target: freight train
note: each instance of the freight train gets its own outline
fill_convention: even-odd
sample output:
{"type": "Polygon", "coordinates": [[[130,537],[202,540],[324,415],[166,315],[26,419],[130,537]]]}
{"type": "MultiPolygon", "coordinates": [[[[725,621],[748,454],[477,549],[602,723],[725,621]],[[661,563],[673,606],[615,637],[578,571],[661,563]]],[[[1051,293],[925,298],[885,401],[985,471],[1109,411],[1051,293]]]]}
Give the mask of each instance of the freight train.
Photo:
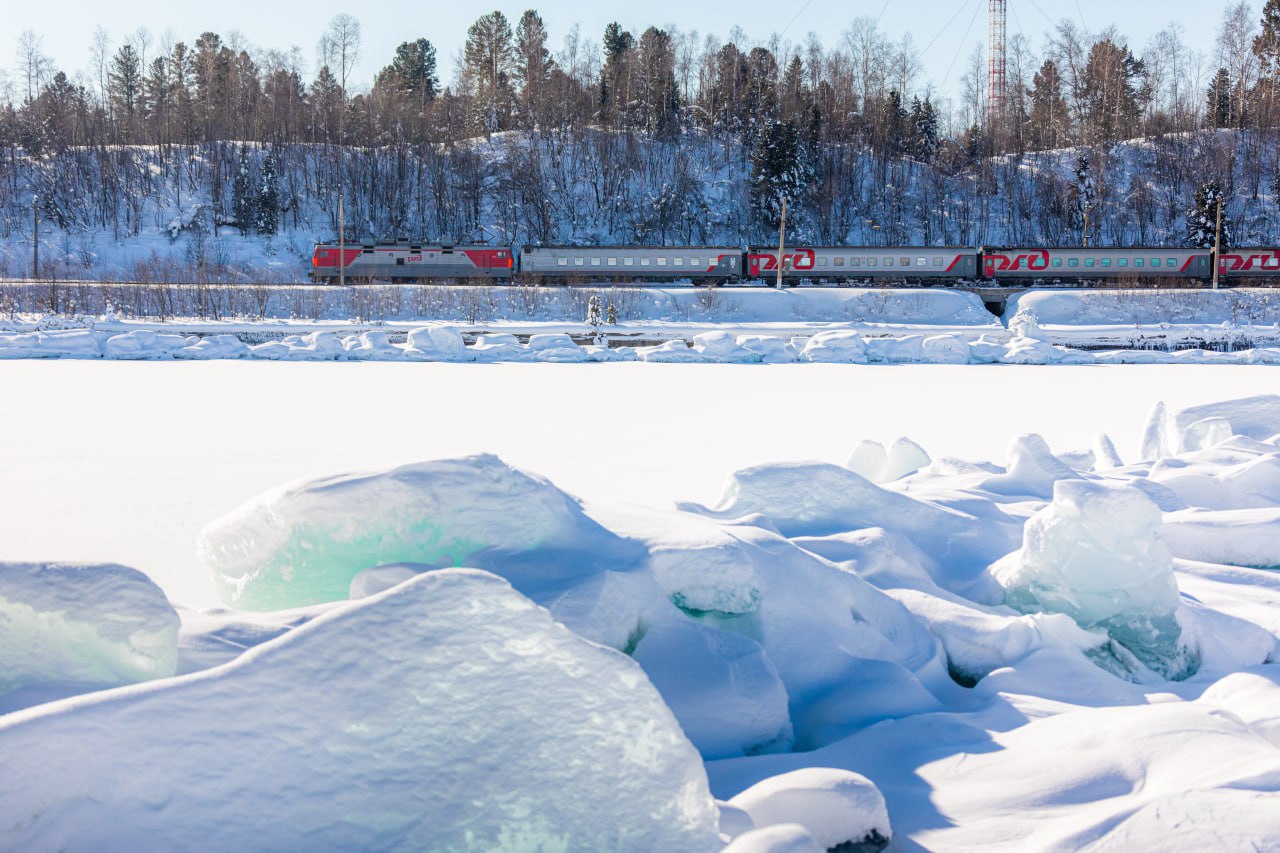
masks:
{"type": "MultiPolygon", "coordinates": [[[[570,285],[596,283],[657,284],[679,282],[713,285],[776,281],[780,264],[785,284],[970,284],[981,281],[1004,285],[1150,282],[1207,283],[1212,279],[1212,255],[1209,250],[1188,248],[902,247],[787,247],[780,258],[778,248],[709,246],[663,247],[619,246],[545,246],[520,249],[510,246],[429,244],[402,241],[354,244],[318,243],[313,253],[311,279],[336,284],[343,266],[345,278],[354,282],[510,282],[570,285]]],[[[1280,248],[1250,248],[1221,253],[1219,279],[1228,286],[1280,281],[1280,248]]]]}

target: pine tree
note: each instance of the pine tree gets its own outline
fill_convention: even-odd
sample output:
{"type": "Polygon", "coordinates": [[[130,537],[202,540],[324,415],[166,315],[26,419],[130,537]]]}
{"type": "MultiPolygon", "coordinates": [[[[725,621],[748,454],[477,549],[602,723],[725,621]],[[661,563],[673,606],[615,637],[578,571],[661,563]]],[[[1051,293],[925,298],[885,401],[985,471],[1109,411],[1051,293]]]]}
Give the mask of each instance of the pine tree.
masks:
{"type": "Polygon", "coordinates": [[[1033,146],[1038,149],[1055,149],[1066,143],[1070,123],[1068,106],[1063,93],[1063,83],[1061,75],[1055,62],[1047,59],[1034,76],[1031,94],[1030,128],[1033,146]]]}
{"type": "Polygon", "coordinates": [[[492,133],[508,128],[514,99],[512,78],[516,70],[516,55],[512,29],[506,17],[499,11],[494,11],[480,18],[470,27],[464,49],[464,64],[474,92],[473,113],[473,124],[485,133],[492,133]]]}
{"type": "Polygon", "coordinates": [[[255,215],[255,227],[259,234],[270,236],[277,233],[280,203],[278,180],[278,164],[275,152],[268,152],[264,160],[261,182],[257,196],[255,215]]]}
{"type": "Polygon", "coordinates": [[[1253,43],[1253,52],[1258,57],[1264,74],[1280,74],[1280,0],[1267,0],[1262,13],[1261,28],[1253,43]]]}
{"type": "Polygon", "coordinates": [[[414,41],[404,43],[398,46],[392,63],[381,71],[375,79],[375,87],[388,88],[404,98],[421,110],[437,97],[439,89],[436,48],[426,39],[420,38],[414,41]]]}
{"type": "Polygon", "coordinates": [[[142,71],[140,59],[132,45],[126,43],[117,52],[113,58],[109,75],[110,100],[117,119],[127,129],[132,129],[142,90],[142,71]]]}
{"type": "Polygon", "coordinates": [[[239,162],[232,189],[232,211],[234,223],[243,236],[247,236],[255,221],[255,195],[250,170],[247,148],[242,144],[239,153],[239,162]]]}
{"type": "Polygon", "coordinates": [[[1213,249],[1216,235],[1220,237],[1218,251],[1229,251],[1233,244],[1233,230],[1225,212],[1225,198],[1220,184],[1216,181],[1210,181],[1199,188],[1196,193],[1194,207],[1188,211],[1186,219],[1187,231],[1187,239],[1191,245],[1198,248],[1213,249]],[[1220,202],[1222,206],[1220,231],[1218,226],[1219,208],[1220,202]]]}

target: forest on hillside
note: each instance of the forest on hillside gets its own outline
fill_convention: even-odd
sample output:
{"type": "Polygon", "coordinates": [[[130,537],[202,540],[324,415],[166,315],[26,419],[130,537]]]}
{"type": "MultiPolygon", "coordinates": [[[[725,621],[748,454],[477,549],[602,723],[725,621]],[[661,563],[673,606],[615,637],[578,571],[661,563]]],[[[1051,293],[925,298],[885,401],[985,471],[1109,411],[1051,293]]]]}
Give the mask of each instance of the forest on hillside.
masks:
{"type": "Polygon", "coordinates": [[[987,113],[986,56],[975,48],[954,98],[921,88],[919,47],[910,36],[893,41],[868,18],[856,19],[832,47],[818,39],[751,41],[738,30],[724,37],[652,27],[635,34],[612,23],[596,41],[573,29],[557,42],[532,9],[513,22],[495,11],[472,24],[456,67],[446,70],[425,36],[400,45],[367,87],[351,80],[362,49],[359,20],[347,14],[332,19],[309,64],[300,50],[257,48],[207,32],[187,43],[138,31],[115,45],[103,30],[89,50],[88,72],[54,68],[36,32],[18,37],[16,65],[0,88],[0,273],[21,274],[26,254],[15,249],[40,219],[50,264],[88,271],[115,246],[146,236],[154,262],[179,256],[192,267],[235,266],[227,234],[255,238],[268,254],[305,255],[311,241],[336,234],[341,196],[348,235],[535,243],[748,243],[775,237],[784,198],[792,240],[850,244],[1177,243],[1203,238],[1204,205],[1221,195],[1236,242],[1276,242],[1280,175],[1276,146],[1280,109],[1280,0],[1267,0],[1262,10],[1240,2],[1224,9],[1214,56],[1189,50],[1175,25],[1139,48],[1114,31],[1091,33],[1064,19],[1037,46],[1017,35],[1009,43],[1009,89],[998,113],[987,113]]]}

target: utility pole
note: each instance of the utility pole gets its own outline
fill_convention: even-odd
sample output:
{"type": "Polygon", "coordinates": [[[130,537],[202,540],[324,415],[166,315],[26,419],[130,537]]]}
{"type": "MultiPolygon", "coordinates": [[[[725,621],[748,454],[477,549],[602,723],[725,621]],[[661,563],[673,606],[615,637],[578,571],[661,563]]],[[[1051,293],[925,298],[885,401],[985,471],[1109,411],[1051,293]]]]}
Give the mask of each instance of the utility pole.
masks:
{"type": "Polygon", "coordinates": [[[339,235],[339,281],[340,287],[345,287],[345,268],[346,264],[345,255],[345,237],[344,214],[343,190],[340,186],[338,205],[339,235]]]}
{"type": "Polygon", "coordinates": [[[781,198],[782,203],[781,210],[781,220],[779,232],[778,268],[777,275],[776,287],[779,291],[783,289],[783,273],[785,265],[785,232],[787,205],[787,200],[785,194],[781,198]]]}
{"type": "Polygon", "coordinates": [[[1223,201],[1222,194],[1219,193],[1216,206],[1215,229],[1215,237],[1211,259],[1213,264],[1212,285],[1213,290],[1219,289],[1220,267],[1221,269],[1220,254],[1221,226],[1222,208],[1223,201]]]}
{"type": "Polygon", "coordinates": [[[34,233],[33,246],[33,270],[32,279],[39,279],[39,215],[38,208],[39,198],[36,194],[33,198],[33,229],[34,233]]]}

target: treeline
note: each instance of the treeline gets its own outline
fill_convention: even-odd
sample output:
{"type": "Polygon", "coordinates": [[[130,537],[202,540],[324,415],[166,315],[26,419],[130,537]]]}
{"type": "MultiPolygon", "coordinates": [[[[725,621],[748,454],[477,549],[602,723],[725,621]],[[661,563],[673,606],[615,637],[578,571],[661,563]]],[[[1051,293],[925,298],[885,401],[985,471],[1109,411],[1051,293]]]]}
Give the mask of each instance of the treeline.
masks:
{"type": "Polygon", "coordinates": [[[653,27],[636,34],[611,23],[597,43],[572,30],[556,50],[538,12],[527,11],[514,23],[497,11],[476,20],[448,82],[427,37],[402,43],[366,87],[351,79],[362,50],[359,21],[345,14],[332,20],[318,47],[317,71],[309,72],[299,51],[260,50],[208,32],[189,42],[159,43],[143,30],[114,46],[100,32],[86,73],[53,68],[34,33],[23,33],[0,115],[0,202],[4,235],[25,230],[31,194],[39,195],[43,217],[64,230],[108,229],[119,239],[156,227],[177,234],[225,225],[268,236],[284,229],[334,232],[339,194],[353,234],[412,234],[462,240],[480,233],[516,242],[757,240],[776,229],[784,198],[796,237],[833,242],[988,242],[1001,240],[1175,242],[1185,239],[1195,195],[1216,180],[1241,240],[1273,231],[1280,178],[1274,152],[1280,82],[1280,0],[1267,0],[1260,14],[1244,2],[1226,8],[1214,57],[1193,53],[1173,26],[1139,49],[1113,30],[1091,35],[1069,20],[1054,27],[1038,51],[1020,35],[1009,43],[1009,88],[998,113],[987,112],[986,59],[978,49],[968,61],[958,97],[949,100],[921,87],[919,53],[910,36],[893,42],[869,19],[857,19],[834,46],[819,40],[751,42],[738,31],[727,39],[653,27]],[[1153,140],[1139,158],[1115,145],[1137,137],[1153,140]]]}

